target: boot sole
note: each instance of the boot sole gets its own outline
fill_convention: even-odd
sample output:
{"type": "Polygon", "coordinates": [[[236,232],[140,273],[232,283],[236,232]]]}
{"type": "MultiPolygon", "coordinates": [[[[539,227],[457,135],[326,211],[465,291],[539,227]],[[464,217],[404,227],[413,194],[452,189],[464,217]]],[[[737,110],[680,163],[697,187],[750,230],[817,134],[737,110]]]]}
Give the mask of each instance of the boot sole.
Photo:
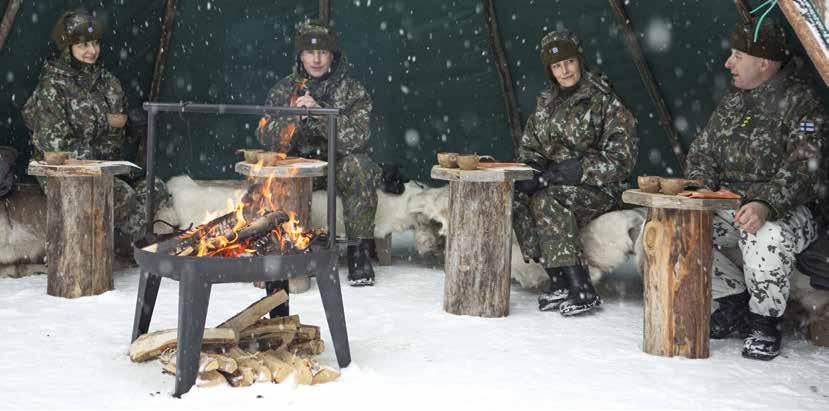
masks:
{"type": "Polygon", "coordinates": [[[742,353],[742,357],[749,359],[755,360],[766,361],[770,361],[777,357],[779,354],[779,352],[773,355],[769,354],[765,354],[755,353],[743,351],[742,353]]]}
{"type": "Polygon", "coordinates": [[[565,300],[559,300],[561,301],[556,301],[544,304],[539,304],[539,311],[545,312],[548,311],[557,311],[560,306],[564,301],[565,300]]]}
{"type": "Polygon", "coordinates": [[[592,310],[592,309],[601,305],[601,299],[597,298],[596,300],[588,304],[568,306],[564,307],[560,307],[560,314],[565,317],[578,315],[579,314],[592,310]]]}
{"type": "Polygon", "coordinates": [[[355,287],[360,287],[373,286],[375,282],[374,279],[368,278],[366,279],[359,279],[353,280],[349,279],[348,281],[350,286],[355,287]]]}

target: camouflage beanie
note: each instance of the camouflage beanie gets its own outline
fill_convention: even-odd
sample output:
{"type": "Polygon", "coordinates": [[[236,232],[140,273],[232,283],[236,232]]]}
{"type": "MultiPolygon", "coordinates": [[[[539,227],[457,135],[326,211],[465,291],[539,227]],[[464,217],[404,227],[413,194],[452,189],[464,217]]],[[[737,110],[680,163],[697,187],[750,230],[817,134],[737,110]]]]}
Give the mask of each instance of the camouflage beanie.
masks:
{"type": "Polygon", "coordinates": [[[790,53],[787,46],[786,36],[783,27],[775,23],[769,23],[761,25],[758,34],[756,43],[754,40],[754,35],[756,27],[753,23],[739,23],[731,35],[731,48],[737,50],[741,51],[753,56],[766,59],[780,62],[788,60],[790,53]]]}
{"type": "Polygon", "coordinates": [[[340,51],[338,50],[336,34],[327,24],[314,20],[313,21],[305,22],[298,26],[295,38],[295,50],[297,55],[304,50],[328,50],[334,52],[340,51]]]}
{"type": "Polygon", "coordinates": [[[91,41],[101,40],[102,34],[102,25],[96,20],[94,16],[87,11],[82,9],[65,12],[60,18],[53,29],[51,34],[51,38],[57,45],[61,49],[66,49],[75,44],[91,41]]]}
{"type": "Polygon", "coordinates": [[[540,57],[546,71],[549,66],[558,62],[572,58],[578,58],[582,57],[578,38],[573,32],[566,30],[558,30],[549,33],[542,39],[541,44],[540,57]]]}

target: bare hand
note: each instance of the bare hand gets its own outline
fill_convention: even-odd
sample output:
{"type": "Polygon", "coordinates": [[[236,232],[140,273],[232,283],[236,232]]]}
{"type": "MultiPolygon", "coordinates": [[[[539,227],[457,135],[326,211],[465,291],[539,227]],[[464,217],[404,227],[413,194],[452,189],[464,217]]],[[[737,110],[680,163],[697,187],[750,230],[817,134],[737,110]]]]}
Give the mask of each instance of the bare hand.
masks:
{"type": "Polygon", "coordinates": [[[123,128],[127,121],[127,115],[122,114],[107,113],[107,121],[110,127],[117,128],[123,128]]]}
{"type": "Polygon", "coordinates": [[[308,91],[306,94],[297,98],[296,103],[296,107],[303,107],[312,108],[319,107],[319,105],[316,101],[310,94],[308,91]]]}
{"type": "Polygon", "coordinates": [[[754,201],[746,204],[741,207],[735,215],[734,222],[739,224],[745,231],[751,234],[756,234],[759,229],[764,225],[768,218],[770,211],[768,207],[761,202],[754,201]]]}

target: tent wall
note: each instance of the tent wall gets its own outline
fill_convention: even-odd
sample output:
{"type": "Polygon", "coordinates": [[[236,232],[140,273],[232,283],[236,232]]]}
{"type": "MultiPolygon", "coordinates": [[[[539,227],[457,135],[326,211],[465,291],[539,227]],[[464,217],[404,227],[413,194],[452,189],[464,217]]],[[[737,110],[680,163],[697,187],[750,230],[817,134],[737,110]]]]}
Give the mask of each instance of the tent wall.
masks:
{"type": "MultiPolygon", "coordinates": [[[[496,71],[490,52],[480,0],[425,0],[417,1],[352,0],[331,2],[331,18],[340,36],[340,43],[353,66],[352,75],[366,85],[374,100],[372,147],[377,161],[401,164],[408,175],[431,183],[428,172],[437,151],[478,152],[506,160],[511,157],[512,145],[496,71]]],[[[261,105],[274,82],[290,72],[294,59],[292,38],[296,21],[318,15],[318,1],[214,1],[178,0],[178,14],[160,100],[261,105]]],[[[616,20],[606,0],[563,1],[494,1],[516,90],[523,124],[535,108],[535,97],[548,83],[539,61],[537,44],[545,32],[564,27],[579,32],[587,60],[605,72],[636,115],[641,142],[637,173],[669,174],[677,171],[677,162],[617,27],[616,20]]],[[[132,108],[139,107],[149,88],[164,2],[91,1],[79,2],[43,0],[24,2],[0,60],[0,144],[13,144],[25,154],[30,152],[29,135],[18,112],[36,85],[42,61],[50,52],[48,34],[62,10],[80,3],[100,12],[113,30],[104,43],[103,63],[123,82],[132,108]]],[[[722,65],[729,52],[728,35],[739,17],[733,1],[684,1],[644,0],[627,2],[626,7],[685,147],[705,124],[718,99],[728,88],[729,79],[722,65]]],[[[238,178],[232,170],[234,148],[257,146],[253,133],[257,117],[165,114],[160,117],[158,171],[163,178],[186,172],[197,178],[238,178]]]]}

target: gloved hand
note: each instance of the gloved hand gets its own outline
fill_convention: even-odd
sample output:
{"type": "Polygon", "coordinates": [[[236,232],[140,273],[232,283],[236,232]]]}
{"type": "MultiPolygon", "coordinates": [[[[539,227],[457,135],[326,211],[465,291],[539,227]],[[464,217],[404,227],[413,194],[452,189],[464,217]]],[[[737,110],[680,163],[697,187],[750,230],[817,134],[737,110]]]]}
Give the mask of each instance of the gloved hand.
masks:
{"type": "Polygon", "coordinates": [[[539,180],[542,174],[546,167],[540,164],[533,162],[527,162],[527,165],[535,170],[532,178],[527,180],[521,180],[515,182],[515,188],[520,192],[528,194],[532,194],[542,188],[546,187],[546,185],[542,185],[539,180]]]}
{"type": "Polygon", "coordinates": [[[583,174],[582,166],[579,159],[569,159],[559,162],[551,163],[544,172],[540,176],[540,183],[546,187],[548,185],[578,185],[581,181],[583,174]]]}

